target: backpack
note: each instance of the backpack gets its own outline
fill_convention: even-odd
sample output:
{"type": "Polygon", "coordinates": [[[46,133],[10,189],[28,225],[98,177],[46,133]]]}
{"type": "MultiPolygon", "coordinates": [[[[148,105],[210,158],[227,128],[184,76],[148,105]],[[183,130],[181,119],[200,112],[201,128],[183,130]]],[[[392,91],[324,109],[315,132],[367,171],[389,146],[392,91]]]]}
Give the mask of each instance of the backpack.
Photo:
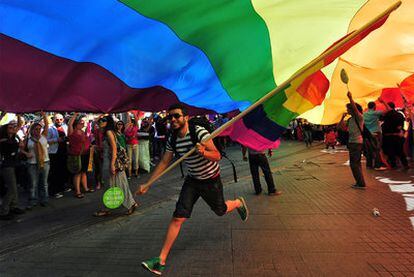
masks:
{"type": "MultiPolygon", "coordinates": [[[[193,117],[188,121],[189,127],[189,132],[191,140],[194,146],[200,142],[197,137],[196,132],[196,125],[204,128],[211,134],[214,130],[214,126],[209,122],[207,118],[203,117],[193,117]]],[[[220,152],[221,156],[225,158],[231,163],[233,171],[234,182],[238,182],[237,178],[237,174],[234,163],[227,156],[224,150],[223,146],[218,139],[218,137],[213,138],[213,142],[218,151],[220,152]]],[[[176,156],[180,155],[176,150],[177,132],[170,132],[171,142],[171,146],[176,156]]]]}

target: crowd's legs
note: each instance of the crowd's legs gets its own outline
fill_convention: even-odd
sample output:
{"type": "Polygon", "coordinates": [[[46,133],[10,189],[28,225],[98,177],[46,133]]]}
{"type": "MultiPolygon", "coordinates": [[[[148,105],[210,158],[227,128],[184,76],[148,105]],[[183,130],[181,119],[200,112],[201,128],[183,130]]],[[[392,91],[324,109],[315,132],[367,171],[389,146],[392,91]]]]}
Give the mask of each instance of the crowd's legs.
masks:
{"type": "Polygon", "coordinates": [[[16,171],[15,167],[3,167],[5,168],[1,168],[1,173],[0,177],[4,178],[3,179],[4,184],[7,190],[7,191],[3,198],[2,205],[0,211],[0,215],[5,215],[9,214],[10,210],[10,209],[17,208],[19,202],[18,199],[18,195],[16,179],[16,171]]]}
{"type": "Polygon", "coordinates": [[[389,166],[390,164],[391,168],[397,168],[397,158],[399,158],[401,162],[402,165],[406,168],[408,168],[408,162],[403,147],[405,139],[403,137],[395,135],[385,135],[383,138],[383,150],[385,155],[387,155],[389,166]]]}
{"type": "Polygon", "coordinates": [[[128,172],[129,173],[128,176],[131,177],[132,175],[132,169],[136,177],[137,175],[138,177],[139,163],[139,145],[137,144],[131,145],[133,144],[128,144],[127,147],[127,152],[129,157],[128,172]]]}
{"type": "Polygon", "coordinates": [[[259,167],[262,169],[268,189],[268,193],[273,193],[276,191],[274,182],[269,164],[265,154],[261,154],[253,155],[249,154],[249,165],[253,181],[254,188],[256,194],[260,194],[262,191],[262,189],[260,181],[259,171],[259,167]]]}
{"type": "Polygon", "coordinates": [[[28,164],[28,171],[30,178],[31,182],[30,189],[29,204],[28,208],[35,206],[40,202],[41,206],[45,206],[48,202],[49,195],[48,194],[48,183],[47,183],[50,166],[49,162],[44,162],[43,168],[39,168],[38,164],[28,164]]]}
{"type": "Polygon", "coordinates": [[[356,185],[359,187],[365,187],[365,181],[362,173],[361,158],[363,147],[363,145],[358,143],[349,143],[348,145],[349,153],[350,165],[352,173],[356,181],[356,185]]]}

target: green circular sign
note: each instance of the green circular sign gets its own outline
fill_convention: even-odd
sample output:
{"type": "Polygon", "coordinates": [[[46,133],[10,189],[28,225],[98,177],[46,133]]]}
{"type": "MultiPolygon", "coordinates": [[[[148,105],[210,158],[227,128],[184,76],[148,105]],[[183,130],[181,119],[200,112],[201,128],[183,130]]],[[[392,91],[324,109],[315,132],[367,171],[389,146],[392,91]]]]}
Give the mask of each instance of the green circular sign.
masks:
{"type": "Polygon", "coordinates": [[[115,209],[121,206],[124,200],[124,194],[122,190],[118,187],[114,187],[107,189],[103,196],[103,202],[106,207],[110,209],[115,209]]]}

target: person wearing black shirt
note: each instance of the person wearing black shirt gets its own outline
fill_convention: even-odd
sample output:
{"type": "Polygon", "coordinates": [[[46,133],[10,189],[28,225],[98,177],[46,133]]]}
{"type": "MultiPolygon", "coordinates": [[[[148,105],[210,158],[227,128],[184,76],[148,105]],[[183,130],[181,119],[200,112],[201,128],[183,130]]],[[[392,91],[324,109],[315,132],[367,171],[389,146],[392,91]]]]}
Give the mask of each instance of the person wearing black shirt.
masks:
{"type": "Polygon", "coordinates": [[[400,160],[405,169],[409,169],[408,163],[403,147],[404,143],[403,128],[405,119],[403,115],[399,112],[395,110],[395,104],[389,101],[388,106],[392,109],[384,115],[384,120],[382,125],[383,141],[383,149],[384,153],[388,158],[388,162],[394,170],[397,166],[396,162],[397,156],[400,160]]]}
{"type": "MultiPolygon", "coordinates": [[[[18,159],[20,139],[16,136],[20,126],[14,120],[0,128],[0,142],[1,172],[1,176],[7,189],[7,193],[4,197],[0,210],[0,219],[5,220],[9,220],[14,219],[15,215],[25,213],[22,209],[18,208],[18,195],[16,177],[16,168],[19,164],[19,157],[18,159]]],[[[21,122],[20,117],[18,122],[21,122]]]]}

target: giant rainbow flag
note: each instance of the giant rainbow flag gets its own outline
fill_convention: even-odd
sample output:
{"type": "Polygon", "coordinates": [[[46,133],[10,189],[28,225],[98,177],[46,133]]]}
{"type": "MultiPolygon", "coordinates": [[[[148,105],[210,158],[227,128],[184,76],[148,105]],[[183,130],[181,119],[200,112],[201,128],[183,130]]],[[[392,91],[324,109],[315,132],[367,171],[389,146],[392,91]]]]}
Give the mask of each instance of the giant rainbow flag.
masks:
{"type": "MultiPolygon", "coordinates": [[[[329,72],[324,71],[331,83],[330,90],[322,104],[305,114],[306,118],[314,123],[331,124],[338,122],[342,114],[346,111],[345,104],[347,100],[346,94],[347,88],[340,80],[339,73],[342,68],[346,70],[350,79],[349,88],[352,92],[355,100],[364,107],[371,101],[376,101],[384,89],[397,87],[397,84],[402,84],[406,78],[414,74],[414,1],[410,0],[404,0],[399,8],[392,14],[384,25],[344,54],[340,59],[329,68],[329,72]]],[[[384,6],[389,5],[394,0],[370,0],[360,8],[350,21],[348,30],[349,32],[361,26],[369,19],[382,10],[384,6]]]]}
{"type": "MultiPolygon", "coordinates": [[[[275,87],[308,61],[320,53],[345,33],[351,18],[363,4],[363,0],[320,0],[300,1],[278,0],[197,1],[193,0],[170,0],[156,1],[126,0],[120,1],[110,0],[94,1],[72,0],[50,1],[2,0],[0,4],[0,75],[0,109],[12,112],[27,112],[40,110],[59,111],[117,112],[133,109],[150,111],[164,109],[173,102],[181,101],[196,109],[209,110],[220,113],[245,109],[275,87]]],[[[265,137],[265,145],[274,141],[292,118],[321,103],[327,90],[327,80],[320,71],[305,77],[297,84],[277,95],[257,109],[244,122],[247,129],[256,128],[255,133],[265,137]]]]}

